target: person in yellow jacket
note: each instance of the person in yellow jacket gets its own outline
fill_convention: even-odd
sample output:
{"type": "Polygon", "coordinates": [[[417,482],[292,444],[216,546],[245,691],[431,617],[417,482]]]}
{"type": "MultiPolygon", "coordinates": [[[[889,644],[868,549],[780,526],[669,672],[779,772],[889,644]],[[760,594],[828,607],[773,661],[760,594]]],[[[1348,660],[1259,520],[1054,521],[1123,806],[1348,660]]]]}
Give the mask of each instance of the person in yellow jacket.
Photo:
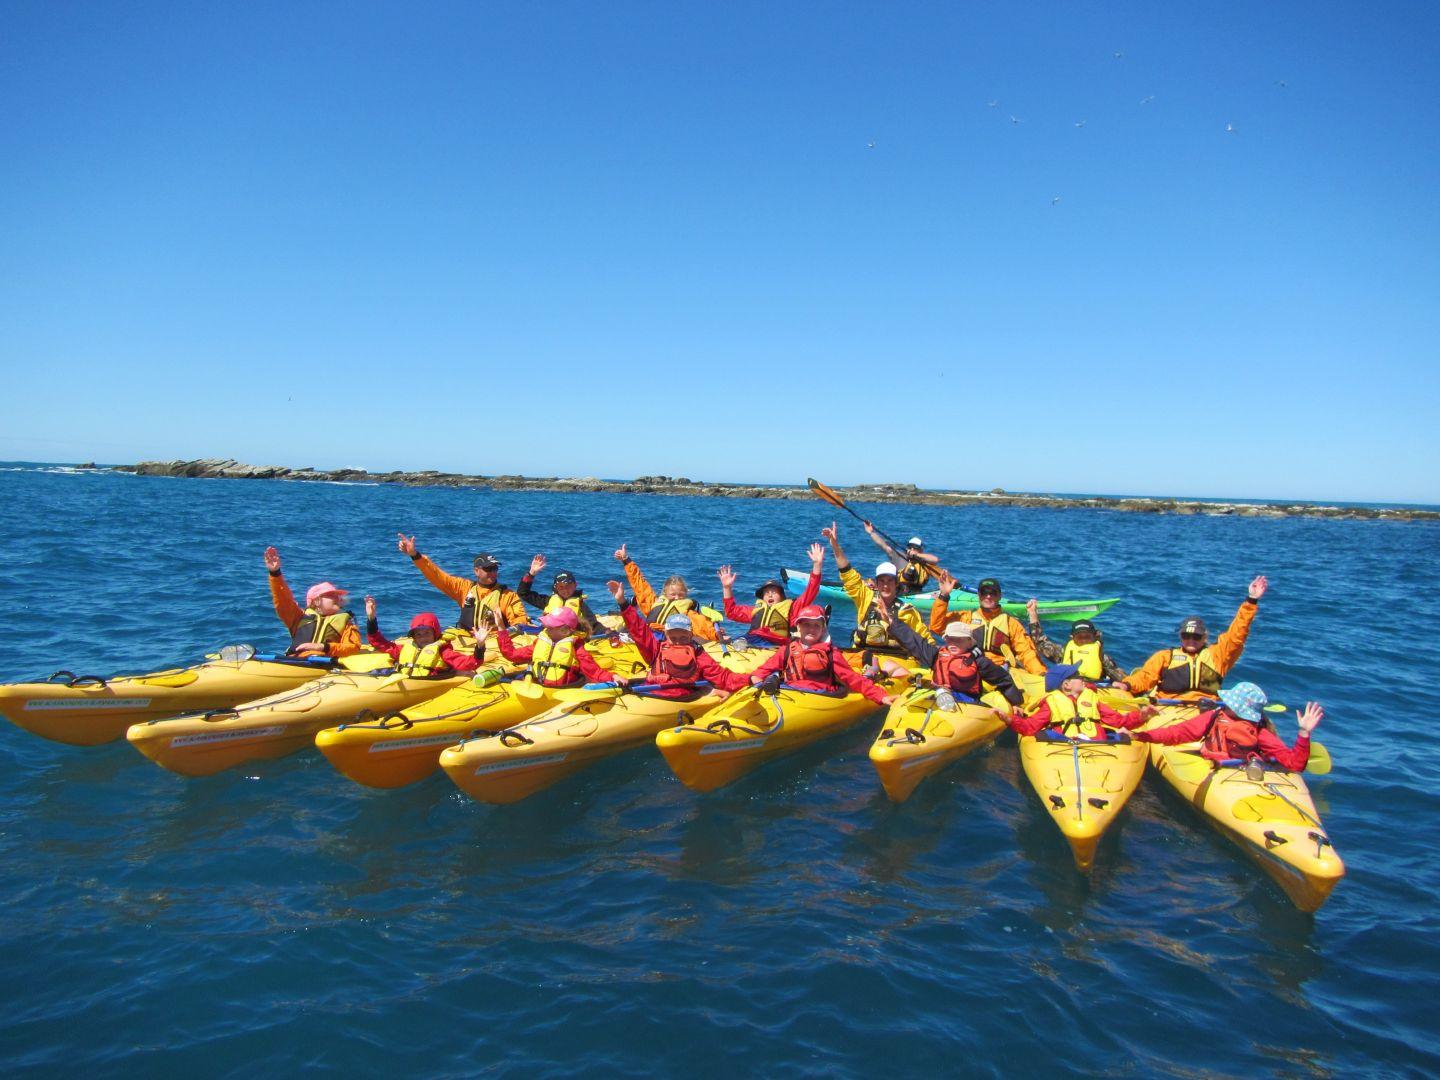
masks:
{"type": "Polygon", "coordinates": [[[898,568],[892,562],[882,562],[876,568],[872,587],[850,564],[839,539],[837,522],[822,530],[822,536],[828,540],[835,558],[841,584],[856,609],[855,647],[877,649],[899,655],[908,655],[905,646],[890,633],[889,627],[876,601],[877,595],[884,600],[892,618],[902,622],[926,643],[934,644],[934,640],[918,610],[898,597],[898,568]]]}
{"type": "Polygon", "coordinates": [[[1027,601],[1028,631],[1037,652],[1042,660],[1054,664],[1075,664],[1081,678],[1090,683],[1106,680],[1116,681],[1125,678],[1125,672],[1104,648],[1103,635],[1095,623],[1087,619],[1078,620],[1071,625],[1069,638],[1063,646],[1050,640],[1041,626],[1037,599],[1032,598],[1027,601]]]}
{"type": "Polygon", "coordinates": [[[281,558],[277,549],[273,545],[265,550],[264,557],[274,610],[293,637],[287,654],[294,656],[327,656],[334,660],[355,654],[363,648],[360,632],[349,612],[343,609],[347,592],[328,582],[319,583],[307,589],[305,609],[301,609],[283,576],[281,558]]]}
{"type": "Polygon", "coordinates": [[[407,555],[430,583],[460,606],[460,613],[455,626],[471,634],[477,625],[485,622],[491,612],[495,612],[506,625],[519,625],[527,622],[523,603],[518,595],[498,583],[499,560],[483,551],[474,560],[474,581],[448,574],[418,551],[415,537],[400,533],[397,549],[407,555]]]}
{"type": "Polygon", "coordinates": [[[606,635],[607,631],[589,607],[585,593],[580,590],[574,574],[567,570],[558,571],[553,578],[553,593],[547,597],[534,588],[536,576],[544,570],[548,562],[544,553],[533,556],[528,572],[521,577],[516,592],[524,602],[537,609],[544,615],[551,615],[563,607],[574,611],[577,622],[576,636],[581,641],[606,635]]]}
{"type": "Polygon", "coordinates": [[[689,596],[687,582],[678,575],[670,576],[663,584],[661,593],[657,595],[638,566],[629,555],[627,544],[622,544],[614,553],[614,558],[621,563],[634,595],[634,605],[653,629],[664,630],[667,617],[676,614],[684,614],[689,620],[695,637],[705,641],[716,641],[719,636],[714,622],[702,612],[700,605],[689,596]]]}
{"type": "Polygon", "coordinates": [[[956,586],[956,579],[941,570],[937,575],[938,590],[931,612],[930,627],[938,632],[947,622],[956,619],[977,624],[977,645],[993,662],[1020,667],[1031,674],[1044,675],[1046,670],[1023,624],[1001,608],[1001,586],[995,578],[986,578],[978,583],[979,608],[952,613],[949,608],[950,596],[956,586]]]}
{"type": "Polygon", "coordinates": [[[1258,602],[1269,586],[1264,575],[1255,578],[1249,585],[1247,598],[1241,603],[1228,629],[1210,645],[1206,625],[1200,617],[1191,616],[1180,625],[1180,649],[1168,648],[1157,651],[1140,667],[1113,685],[1136,694],[1152,691],[1169,698],[1202,700],[1216,697],[1224,678],[1239,660],[1256,613],[1258,602]]]}
{"type": "Polygon", "coordinates": [[[863,524],[869,538],[899,567],[898,582],[899,595],[905,596],[922,591],[934,575],[939,563],[938,556],[924,551],[924,541],[918,536],[911,536],[903,552],[894,548],[869,520],[864,520],[863,524]]]}

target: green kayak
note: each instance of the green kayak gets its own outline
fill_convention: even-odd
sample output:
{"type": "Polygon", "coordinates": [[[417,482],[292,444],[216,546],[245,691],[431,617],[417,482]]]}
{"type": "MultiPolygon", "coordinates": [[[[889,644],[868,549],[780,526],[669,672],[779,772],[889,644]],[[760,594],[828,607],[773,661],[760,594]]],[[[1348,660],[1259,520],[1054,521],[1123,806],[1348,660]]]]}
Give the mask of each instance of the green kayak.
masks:
{"type": "MultiPolygon", "coordinates": [[[[1096,617],[1118,602],[1118,598],[1081,600],[1039,601],[1038,606],[1041,620],[1069,622],[1096,617]]],[[[808,572],[787,568],[781,572],[789,595],[799,597],[809,577],[808,572]]],[[[818,599],[820,603],[849,603],[849,597],[837,582],[822,582],[818,599]]],[[[953,611],[973,608],[978,605],[978,597],[973,593],[956,590],[951,594],[949,606],[953,611]]],[[[905,601],[928,615],[934,603],[935,592],[929,591],[905,596],[905,601]]],[[[1028,618],[1024,602],[1002,602],[1002,609],[1023,620],[1028,618]]]]}

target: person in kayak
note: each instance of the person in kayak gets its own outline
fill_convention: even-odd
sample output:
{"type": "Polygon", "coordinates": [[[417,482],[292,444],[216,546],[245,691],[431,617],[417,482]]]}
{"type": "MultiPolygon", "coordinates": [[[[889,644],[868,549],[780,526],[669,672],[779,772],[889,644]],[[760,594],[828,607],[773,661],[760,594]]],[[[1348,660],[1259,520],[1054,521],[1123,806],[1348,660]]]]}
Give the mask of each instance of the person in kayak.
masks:
{"type": "Polygon", "coordinates": [[[547,597],[534,590],[535,576],[544,570],[547,560],[545,554],[538,554],[533,557],[527,573],[521,577],[516,591],[523,602],[538,609],[544,614],[551,614],[563,607],[573,610],[577,619],[577,634],[582,640],[592,637],[604,636],[607,632],[588,605],[585,594],[579,590],[575,576],[567,570],[558,571],[553,577],[553,593],[547,597]]]}
{"type": "Polygon", "coordinates": [[[456,650],[443,638],[438,616],[432,612],[422,612],[412,617],[408,636],[392,642],[378,628],[377,603],[372,596],[365,596],[365,603],[367,640],[371,647],[388,654],[395,662],[396,670],[410,676],[419,677],[477,670],[483,656],[484,644],[478,641],[475,653],[469,654],[456,650]]]}
{"type": "Polygon", "coordinates": [[[872,588],[850,564],[839,539],[837,523],[833,522],[828,528],[822,529],[822,534],[829,542],[834,555],[842,586],[856,608],[855,646],[898,654],[906,653],[904,647],[890,632],[880,613],[877,596],[886,603],[893,620],[904,623],[922,639],[933,644],[933,640],[918,610],[899,599],[897,566],[890,562],[882,562],[876,567],[872,588]]]}
{"type": "Polygon", "coordinates": [[[1026,714],[1016,711],[1004,716],[1007,725],[1019,735],[1035,735],[1047,728],[1060,736],[1093,739],[1106,737],[1106,730],[1128,730],[1141,726],[1157,713],[1153,707],[1146,705],[1133,712],[1121,712],[1104,703],[1081,675],[1078,665],[1069,664],[1050,668],[1045,675],[1046,695],[1032,712],[1026,714]]]}
{"type": "Polygon", "coordinates": [[[1261,574],[1250,583],[1247,597],[1240,605],[1229,627],[1212,645],[1208,643],[1208,632],[1204,621],[1196,615],[1188,618],[1179,626],[1180,649],[1167,648],[1157,651],[1140,667],[1112,685],[1140,695],[1154,690],[1163,696],[1185,700],[1213,698],[1218,694],[1224,678],[1240,658],[1256,613],[1259,600],[1268,588],[1267,578],[1261,574]]]}
{"type": "Polygon", "coordinates": [[[1102,634],[1093,621],[1078,620],[1071,626],[1069,638],[1063,647],[1051,641],[1041,627],[1037,599],[1031,598],[1026,605],[1028,616],[1028,633],[1039,657],[1051,663],[1076,664],[1082,678],[1091,683],[1103,680],[1123,680],[1125,672],[1104,649],[1102,634]]]}
{"type": "Polygon", "coordinates": [[[627,579],[634,593],[636,605],[640,607],[653,630],[662,631],[670,615],[685,614],[695,636],[705,641],[717,640],[719,635],[713,621],[701,611],[699,604],[689,596],[687,582],[678,575],[671,576],[663,583],[661,595],[657,595],[634,560],[629,557],[627,545],[623,544],[614,553],[614,558],[622,564],[627,579]]]}
{"type": "MultiPolygon", "coordinates": [[[[494,624],[497,647],[502,656],[511,662],[527,664],[531,679],[543,686],[552,687],[578,686],[586,682],[605,681],[615,678],[613,673],[600,666],[585,648],[584,639],[578,632],[579,624],[575,610],[565,605],[540,617],[541,631],[531,647],[516,646],[504,624],[494,624]]],[[[476,632],[477,652],[482,652],[493,627],[483,624],[476,632]]]]}
{"type": "Polygon", "coordinates": [[[930,616],[930,628],[937,631],[949,621],[956,618],[980,626],[977,644],[992,661],[1010,666],[1017,666],[1034,675],[1044,675],[1046,670],[1023,624],[1001,608],[1002,589],[999,582],[993,578],[982,579],[977,586],[979,608],[955,612],[949,610],[950,596],[957,584],[954,578],[942,570],[937,573],[937,592],[930,616]]]}
{"type": "Polygon", "coordinates": [[[292,640],[286,655],[298,657],[326,656],[337,659],[357,653],[363,648],[359,630],[349,612],[343,609],[348,592],[327,581],[313,585],[306,591],[306,607],[301,609],[283,576],[281,556],[274,546],[265,548],[264,561],[268,572],[270,591],[275,612],[290,633],[292,640]]]}
{"type": "Polygon", "coordinates": [[[922,639],[908,626],[893,619],[887,605],[879,601],[881,616],[890,631],[914,659],[929,670],[937,707],[946,712],[956,711],[957,702],[1022,705],[1023,695],[1008,671],[985,656],[975,644],[975,627],[956,618],[944,625],[939,646],[922,639]]]}
{"type": "Polygon", "coordinates": [[[749,676],[749,683],[775,694],[783,685],[806,691],[821,693],[851,692],[860,694],[878,705],[889,706],[896,698],[851,667],[842,653],[829,639],[828,620],[823,608],[812,604],[800,609],[795,615],[796,637],[786,641],[749,676]]]}
{"type": "MultiPolygon", "coordinates": [[[[691,621],[684,612],[673,612],[666,616],[662,638],[656,638],[647,620],[625,594],[624,584],[611,580],[607,586],[619,609],[626,628],[650,670],[647,675],[623,681],[622,685],[641,683],[659,686],[656,696],[680,697],[692,694],[700,681],[709,682],[716,690],[727,694],[747,685],[747,677],[722,667],[696,643],[691,621]]],[[[601,679],[614,679],[613,674],[606,674],[601,679]]]]}
{"type": "Polygon", "coordinates": [[[897,551],[878,531],[869,520],[864,520],[863,525],[870,539],[900,568],[898,576],[898,593],[903,596],[923,591],[939,563],[938,556],[925,552],[923,540],[918,536],[910,537],[904,552],[897,551]]]}
{"type": "Polygon", "coordinates": [[[716,574],[721,584],[723,607],[726,618],[738,622],[749,622],[749,629],[736,643],[759,647],[772,647],[790,639],[794,624],[794,614],[815,601],[820,587],[825,548],[817,543],[810,545],[811,572],[800,597],[794,600],[786,599],[784,584],[773,579],[765,582],[755,590],[756,605],[741,605],[734,600],[734,586],[737,576],[730,565],[721,566],[716,574]]]}
{"type": "Polygon", "coordinates": [[[1267,722],[1262,711],[1268,700],[1263,690],[1253,683],[1243,682],[1219,691],[1219,707],[1203,711],[1182,722],[1131,733],[1131,739],[1143,742],[1172,745],[1201,741],[1200,755],[1218,764],[1255,761],[1269,762],[1289,771],[1302,772],[1308,763],[1311,747],[1311,733],[1324,717],[1323,709],[1318,702],[1309,702],[1303,710],[1297,710],[1299,731],[1294,746],[1287,746],[1267,722]]]}
{"type": "Polygon", "coordinates": [[[490,611],[497,612],[506,625],[520,625],[527,621],[523,603],[516,593],[499,584],[498,575],[500,563],[494,556],[483,552],[476,556],[473,563],[474,581],[448,574],[418,551],[415,537],[399,533],[397,549],[407,555],[432,585],[460,605],[460,614],[455,625],[460,631],[473,632],[477,624],[485,621],[484,614],[490,611]]]}

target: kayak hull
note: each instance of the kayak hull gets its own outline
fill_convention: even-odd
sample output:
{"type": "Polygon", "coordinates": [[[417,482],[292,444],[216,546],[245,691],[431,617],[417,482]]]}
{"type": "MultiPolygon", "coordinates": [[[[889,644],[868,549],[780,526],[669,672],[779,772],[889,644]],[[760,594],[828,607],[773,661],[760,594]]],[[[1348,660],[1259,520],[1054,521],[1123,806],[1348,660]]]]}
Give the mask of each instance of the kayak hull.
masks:
{"type": "Polygon", "coordinates": [[[312,744],[317,731],[353,719],[367,709],[382,716],[439,695],[464,681],[461,677],[407,678],[377,674],[344,673],[330,675],[297,688],[215,712],[152,721],[131,726],[125,736],[137,750],[162,767],[187,776],[206,776],[252,760],[280,758],[312,744]]]}
{"type": "Polygon", "coordinates": [[[588,691],[498,735],[472,739],[442,751],[439,764],[456,786],[478,802],[500,805],[521,801],[604,759],[652,743],[658,731],[675,723],[698,719],[721,702],[721,696],[713,692],[691,695],[689,699],[673,699],[610,691],[588,691]]]}
{"type": "MultiPolygon", "coordinates": [[[[22,729],[49,740],[77,746],[92,746],[120,740],[133,724],[222,708],[288,690],[322,678],[335,669],[330,665],[298,660],[262,658],[228,661],[212,657],[197,665],[147,674],[98,680],[80,679],[75,686],[62,682],[17,683],[0,686],[0,714],[22,729]]],[[[382,654],[364,654],[347,660],[360,665],[376,655],[385,665],[391,661],[382,654]]]]}
{"type": "MultiPolygon", "coordinates": [[[[934,690],[926,688],[914,691],[891,706],[882,729],[869,751],[869,758],[876,771],[886,795],[895,803],[904,802],[924,780],[948,767],[965,756],[992,743],[1007,727],[990,705],[961,703],[954,711],[948,712],[934,708],[934,690]]],[[[1008,708],[1001,698],[995,705],[1008,708]]]]}
{"type": "MultiPolygon", "coordinates": [[[[1040,618],[1044,620],[1070,622],[1097,617],[1118,602],[1118,598],[1078,600],[1040,601],[1038,605],[1040,618]]],[[[851,603],[848,595],[838,583],[826,582],[821,585],[817,602],[822,604],[851,603]]],[[[800,596],[808,579],[808,572],[786,568],[781,573],[790,596],[800,596]]],[[[928,616],[937,596],[934,590],[905,595],[902,599],[928,616]]],[[[951,595],[948,606],[952,610],[966,610],[978,607],[978,596],[973,593],[956,590],[951,595]]],[[[1022,620],[1029,618],[1024,602],[1002,601],[1002,609],[1022,620]]]]}
{"type": "Polygon", "coordinates": [[[1049,815],[1069,845],[1078,871],[1085,873],[1091,870],[1098,843],[1141,783],[1148,755],[1146,747],[1123,736],[1114,740],[1050,739],[1026,735],[1019,739],[1019,752],[1024,772],[1049,815]]]}
{"type": "MultiPolygon", "coordinates": [[[[1215,766],[1200,754],[1198,742],[1176,746],[1151,745],[1150,758],[1161,778],[1218,831],[1236,845],[1276,883],[1302,912],[1318,911],[1345,873],[1345,866],[1328,837],[1303,776],[1272,766],[1264,767],[1259,778],[1251,778],[1244,766],[1215,766]]],[[[1157,727],[1179,722],[1194,714],[1194,707],[1178,707],[1162,711],[1151,724],[1157,727]]]]}

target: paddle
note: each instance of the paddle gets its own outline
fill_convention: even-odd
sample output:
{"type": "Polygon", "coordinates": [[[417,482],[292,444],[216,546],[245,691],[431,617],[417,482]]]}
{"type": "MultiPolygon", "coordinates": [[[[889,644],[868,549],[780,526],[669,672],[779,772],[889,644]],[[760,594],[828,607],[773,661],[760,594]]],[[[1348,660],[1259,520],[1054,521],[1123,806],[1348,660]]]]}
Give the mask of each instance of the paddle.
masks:
{"type": "MultiPolygon", "coordinates": [[[[1312,737],[1309,760],[1304,771],[1316,775],[1328,775],[1333,769],[1333,760],[1327,747],[1312,737]]],[[[1154,698],[1154,703],[1158,705],[1206,707],[1216,706],[1223,704],[1217,700],[1205,701],[1191,701],[1180,699],[1154,698]]],[[[1289,707],[1282,703],[1272,702],[1262,707],[1262,711],[1272,713],[1283,713],[1288,711],[1289,707]]]]}
{"type": "MultiPolygon", "coordinates": [[[[847,505],[844,499],[832,489],[812,477],[807,479],[807,484],[811,491],[824,501],[849,514],[866,525],[867,520],[847,505]]],[[[897,553],[907,550],[906,546],[899,543],[871,523],[870,524],[875,532],[897,553]]],[[[966,592],[970,591],[956,578],[951,575],[957,587],[966,592]]],[[[939,564],[935,564],[931,573],[946,572],[939,564]]]]}

